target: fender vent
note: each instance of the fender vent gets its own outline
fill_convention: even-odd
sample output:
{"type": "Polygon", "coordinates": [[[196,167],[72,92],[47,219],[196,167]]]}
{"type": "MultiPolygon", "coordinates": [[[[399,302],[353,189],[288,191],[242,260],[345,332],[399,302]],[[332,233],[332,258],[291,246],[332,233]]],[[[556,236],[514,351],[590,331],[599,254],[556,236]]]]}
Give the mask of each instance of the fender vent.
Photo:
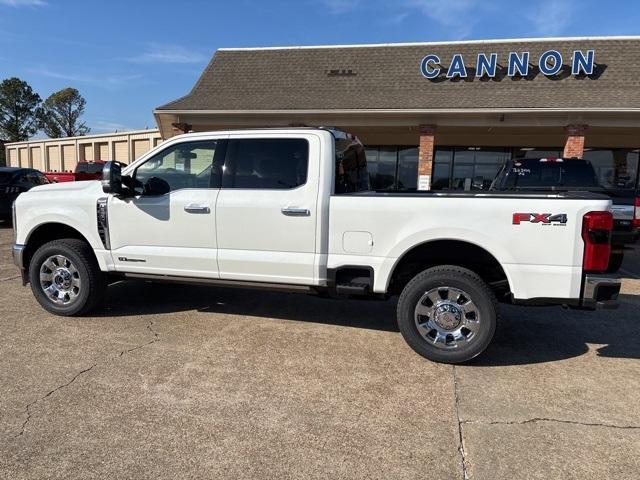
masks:
{"type": "Polygon", "coordinates": [[[103,245],[105,249],[110,250],[109,226],[108,225],[108,198],[100,198],[97,202],[97,230],[103,245]]]}

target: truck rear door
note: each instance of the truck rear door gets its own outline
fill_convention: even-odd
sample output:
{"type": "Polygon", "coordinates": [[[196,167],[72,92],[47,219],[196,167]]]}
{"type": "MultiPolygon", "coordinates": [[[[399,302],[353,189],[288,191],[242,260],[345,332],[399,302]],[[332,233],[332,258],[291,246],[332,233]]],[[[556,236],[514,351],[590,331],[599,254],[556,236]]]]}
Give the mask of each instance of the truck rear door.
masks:
{"type": "Polygon", "coordinates": [[[216,203],[216,225],[218,245],[218,261],[221,279],[300,284],[312,284],[314,280],[314,265],[316,254],[316,228],[320,158],[320,137],[303,132],[294,134],[230,135],[222,180],[222,186],[216,203]]]}

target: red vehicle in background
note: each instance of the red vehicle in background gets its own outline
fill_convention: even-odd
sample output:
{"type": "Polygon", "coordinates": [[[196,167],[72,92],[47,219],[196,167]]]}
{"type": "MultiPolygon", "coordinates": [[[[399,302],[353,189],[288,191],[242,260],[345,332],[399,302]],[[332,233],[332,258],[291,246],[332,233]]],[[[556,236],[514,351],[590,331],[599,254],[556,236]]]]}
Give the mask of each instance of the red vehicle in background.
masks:
{"type": "Polygon", "coordinates": [[[95,161],[84,161],[78,162],[74,172],[44,172],[45,176],[52,182],[56,183],[77,181],[98,180],[102,178],[102,172],[105,162],[97,160],[95,161]]]}

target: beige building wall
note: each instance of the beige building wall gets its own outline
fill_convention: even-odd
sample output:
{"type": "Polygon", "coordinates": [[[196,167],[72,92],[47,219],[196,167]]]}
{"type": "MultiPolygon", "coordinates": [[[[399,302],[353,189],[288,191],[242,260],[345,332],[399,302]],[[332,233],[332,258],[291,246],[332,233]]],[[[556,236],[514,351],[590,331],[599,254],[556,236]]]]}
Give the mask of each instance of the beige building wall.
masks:
{"type": "Polygon", "coordinates": [[[134,160],[137,160],[139,158],[151,148],[149,140],[133,140],[133,146],[134,160]]]}
{"type": "Polygon", "coordinates": [[[32,167],[42,171],[73,171],[78,161],[91,160],[115,160],[126,163],[138,158],[163,141],[158,129],[149,129],[105,134],[55,139],[43,139],[5,144],[5,152],[8,166],[32,167]]]}
{"type": "Polygon", "coordinates": [[[90,143],[86,143],[84,144],[80,144],[79,147],[79,157],[78,161],[81,161],[94,160],[93,149],[93,145],[90,143]]]}
{"type": "Polygon", "coordinates": [[[22,167],[29,167],[28,154],[28,148],[24,147],[26,148],[19,148],[18,150],[19,166],[22,167]]]}
{"type": "Polygon", "coordinates": [[[112,156],[114,160],[125,163],[129,163],[129,146],[127,141],[118,141],[113,143],[113,154],[112,156]]]}
{"type": "Polygon", "coordinates": [[[46,147],[46,152],[49,164],[48,167],[49,171],[59,172],[62,168],[61,158],[60,151],[60,145],[55,145],[46,147]]]}
{"type": "Polygon", "coordinates": [[[73,145],[62,145],[62,171],[70,171],[74,168],[77,163],[76,156],[76,146],[72,144],[73,145]]]}
{"type": "Polygon", "coordinates": [[[109,146],[108,142],[100,142],[95,145],[96,149],[95,160],[99,160],[106,161],[111,160],[109,153],[109,146]]]}
{"type": "Polygon", "coordinates": [[[32,168],[39,169],[37,170],[43,171],[45,170],[44,159],[42,153],[42,147],[38,146],[30,147],[31,164],[32,168]]]}
{"type": "Polygon", "coordinates": [[[6,161],[8,166],[17,166],[18,164],[18,156],[17,149],[13,149],[8,151],[6,157],[6,161]]]}

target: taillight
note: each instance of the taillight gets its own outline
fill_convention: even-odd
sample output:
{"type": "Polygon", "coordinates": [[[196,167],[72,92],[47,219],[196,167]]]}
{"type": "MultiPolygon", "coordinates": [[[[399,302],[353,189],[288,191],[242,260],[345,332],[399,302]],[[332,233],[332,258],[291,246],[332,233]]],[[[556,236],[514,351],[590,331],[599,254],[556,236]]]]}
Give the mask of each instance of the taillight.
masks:
{"type": "Polygon", "coordinates": [[[613,226],[613,217],[611,212],[605,211],[587,212],[583,217],[582,236],[585,246],[584,250],[583,267],[584,272],[603,272],[607,270],[611,252],[610,239],[613,226]]]}
{"type": "Polygon", "coordinates": [[[640,227],[640,197],[636,197],[635,199],[634,210],[634,215],[632,223],[634,227],[640,227]]]}

